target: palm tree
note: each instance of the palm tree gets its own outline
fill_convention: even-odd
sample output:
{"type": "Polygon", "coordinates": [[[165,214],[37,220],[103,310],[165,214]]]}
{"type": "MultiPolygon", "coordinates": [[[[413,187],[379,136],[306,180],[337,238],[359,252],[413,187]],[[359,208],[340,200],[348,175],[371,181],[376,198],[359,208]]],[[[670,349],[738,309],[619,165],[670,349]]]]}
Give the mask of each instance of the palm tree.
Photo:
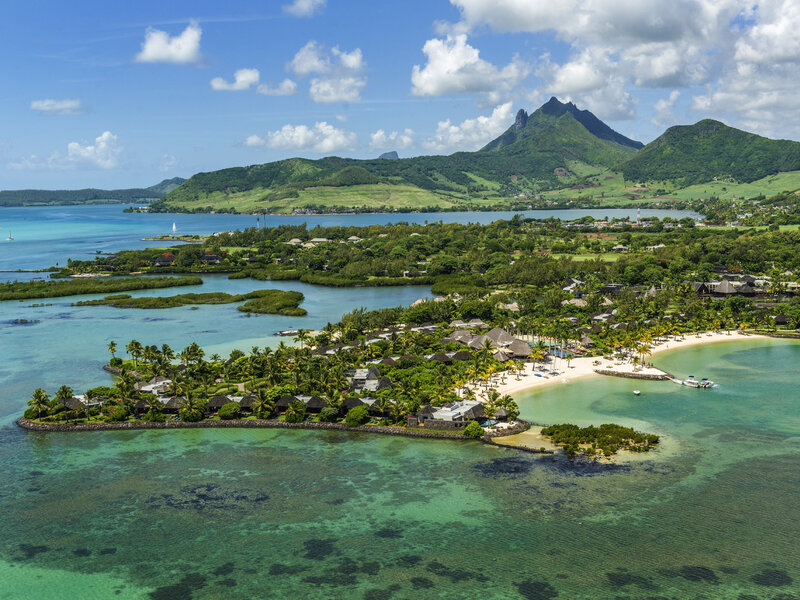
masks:
{"type": "Polygon", "coordinates": [[[133,338],[126,346],[126,351],[131,355],[134,360],[134,367],[136,368],[138,365],[137,361],[143,350],[142,344],[133,338]]]}
{"type": "Polygon", "coordinates": [[[172,361],[175,357],[175,353],[168,344],[162,344],[161,351],[161,355],[168,361],[172,361]]]}
{"type": "Polygon", "coordinates": [[[269,399],[269,392],[266,388],[262,387],[254,391],[255,395],[252,406],[253,413],[259,418],[263,418],[270,415],[274,409],[274,402],[269,399]]]}
{"type": "Polygon", "coordinates": [[[73,389],[65,385],[62,385],[57,391],[54,396],[53,400],[63,405],[65,401],[73,397],[73,389]]]}
{"type": "Polygon", "coordinates": [[[28,402],[28,406],[35,410],[38,418],[44,413],[46,413],[49,407],[50,398],[43,388],[37,388],[28,402]]]}
{"type": "Polygon", "coordinates": [[[117,345],[115,341],[111,340],[108,345],[108,349],[112,356],[112,359],[115,358],[115,353],[117,349],[117,345]]]}

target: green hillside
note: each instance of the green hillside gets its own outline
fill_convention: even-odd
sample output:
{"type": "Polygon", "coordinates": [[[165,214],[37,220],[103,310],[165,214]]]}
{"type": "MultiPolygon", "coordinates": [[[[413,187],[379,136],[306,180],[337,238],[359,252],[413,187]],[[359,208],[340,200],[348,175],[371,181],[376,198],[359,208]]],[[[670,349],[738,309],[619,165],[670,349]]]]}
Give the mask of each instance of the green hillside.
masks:
{"type": "Polygon", "coordinates": [[[780,172],[786,172],[800,169],[800,143],[786,140],[773,140],[727,126],[720,122],[707,119],[690,126],[677,126],[669,128],[663,135],[646,146],[634,156],[615,167],[627,181],[673,181],[681,187],[717,180],[726,180],[749,183],[780,172]]]}
{"type": "Polygon", "coordinates": [[[499,138],[478,152],[460,152],[447,156],[422,156],[413,158],[361,160],[330,157],[314,160],[295,158],[270,163],[197,174],[153,206],[153,210],[198,210],[208,207],[241,210],[263,210],[281,212],[311,207],[418,208],[454,207],[459,202],[483,203],[503,200],[519,191],[538,191],[561,187],[567,181],[607,168],[624,160],[641,145],[615,132],[587,111],[579,111],[573,104],[561,104],[555,98],[529,116],[521,110],[516,123],[499,138]],[[395,203],[413,191],[414,201],[408,205],[395,203]],[[392,193],[391,186],[402,187],[403,194],[392,193]],[[319,191],[325,189],[324,202],[319,202],[319,191]],[[358,194],[353,194],[354,186],[359,186],[358,194]]]}

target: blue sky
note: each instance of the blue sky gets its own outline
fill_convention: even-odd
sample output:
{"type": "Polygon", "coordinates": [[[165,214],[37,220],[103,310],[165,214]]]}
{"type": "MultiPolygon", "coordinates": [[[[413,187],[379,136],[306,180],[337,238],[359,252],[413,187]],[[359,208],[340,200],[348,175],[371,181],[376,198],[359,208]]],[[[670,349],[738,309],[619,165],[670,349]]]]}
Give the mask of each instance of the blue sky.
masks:
{"type": "Polygon", "coordinates": [[[295,0],[219,2],[48,2],[36,0],[5,5],[0,38],[0,68],[5,75],[0,93],[0,189],[147,186],[169,177],[296,156],[318,157],[328,154],[368,158],[395,148],[402,156],[474,150],[507,128],[519,107],[532,111],[553,94],[589,109],[622,133],[647,143],[669,126],[711,117],[763,135],[800,139],[800,126],[795,123],[800,96],[800,4],[793,0],[768,0],[757,5],[739,0],[412,0],[401,3],[352,0],[295,0]]]}

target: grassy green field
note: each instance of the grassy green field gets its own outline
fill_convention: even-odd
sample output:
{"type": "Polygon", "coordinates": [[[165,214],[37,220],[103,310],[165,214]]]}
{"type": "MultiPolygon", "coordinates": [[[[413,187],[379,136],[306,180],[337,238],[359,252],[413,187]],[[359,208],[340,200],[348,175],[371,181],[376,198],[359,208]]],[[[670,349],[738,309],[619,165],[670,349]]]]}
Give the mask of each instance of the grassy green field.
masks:
{"type": "Polygon", "coordinates": [[[550,255],[555,258],[563,258],[565,257],[577,262],[584,262],[599,259],[605,262],[616,262],[623,255],[619,253],[603,253],[567,254],[555,253],[550,255]]]}
{"type": "MultiPolygon", "coordinates": [[[[193,201],[181,202],[181,206],[190,209],[201,208],[211,205],[216,207],[233,208],[240,212],[256,212],[266,209],[272,213],[290,213],[296,209],[304,209],[312,205],[325,208],[339,208],[344,207],[371,210],[385,209],[385,207],[399,207],[413,210],[437,207],[445,209],[466,203],[477,208],[490,205],[503,200],[490,192],[479,195],[472,195],[468,201],[464,198],[430,191],[409,185],[373,184],[336,187],[310,187],[300,191],[298,197],[294,197],[265,201],[268,191],[263,189],[250,190],[246,192],[227,194],[216,192],[193,201]]],[[[490,183],[476,178],[476,183],[486,184],[490,183]]]]}
{"type": "Polygon", "coordinates": [[[695,200],[716,196],[721,198],[732,199],[734,195],[738,198],[750,198],[761,195],[770,196],[780,192],[800,189],[800,171],[780,173],[749,183],[737,183],[718,181],[681,188],[677,188],[670,182],[649,182],[642,185],[624,181],[622,174],[607,171],[587,178],[587,185],[592,187],[573,186],[544,193],[543,197],[551,199],[577,199],[614,206],[621,205],[661,201],[670,202],[695,200]]]}

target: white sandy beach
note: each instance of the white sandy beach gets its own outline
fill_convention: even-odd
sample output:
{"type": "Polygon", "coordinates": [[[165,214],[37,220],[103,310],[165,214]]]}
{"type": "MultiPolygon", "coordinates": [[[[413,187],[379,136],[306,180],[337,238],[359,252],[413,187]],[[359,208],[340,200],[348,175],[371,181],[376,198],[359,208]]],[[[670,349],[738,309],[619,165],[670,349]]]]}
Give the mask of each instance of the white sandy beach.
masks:
{"type": "MultiPolygon", "coordinates": [[[[518,377],[512,374],[496,374],[489,385],[503,395],[511,395],[542,386],[557,383],[565,383],[581,377],[592,376],[603,376],[594,372],[598,369],[620,372],[632,372],[635,364],[614,360],[609,361],[600,357],[582,357],[570,360],[568,368],[566,360],[556,359],[556,372],[552,371],[553,363],[543,365],[537,362],[535,373],[532,364],[528,363],[518,377]]],[[[746,338],[762,338],[767,337],[755,334],[726,333],[708,333],[694,334],[652,345],[651,355],[664,351],[704,344],[731,341],[740,341],[746,338]]],[[[664,372],[654,368],[637,368],[637,372],[641,374],[659,375],[664,372]]],[[[479,398],[482,389],[472,386],[479,398]]]]}

